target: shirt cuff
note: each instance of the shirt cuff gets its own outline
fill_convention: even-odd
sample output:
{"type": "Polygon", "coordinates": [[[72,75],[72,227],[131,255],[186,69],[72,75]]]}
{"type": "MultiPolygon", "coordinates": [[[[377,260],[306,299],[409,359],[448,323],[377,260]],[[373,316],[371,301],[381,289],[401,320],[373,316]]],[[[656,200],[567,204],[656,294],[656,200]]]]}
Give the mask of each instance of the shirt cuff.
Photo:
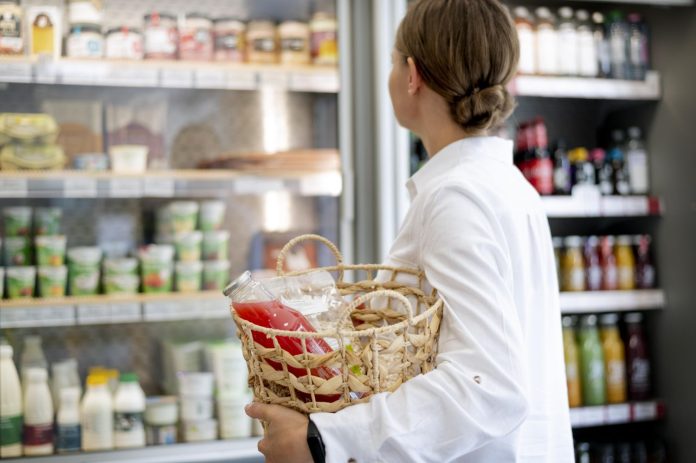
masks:
{"type": "Polygon", "coordinates": [[[377,449],[374,444],[371,425],[373,420],[370,403],[353,405],[335,413],[311,413],[311,418],[319,430],[325,447],[326,455],[326,463],[345,463],[352,458],[359,463],[366,463],[375,461],[377,456],[377,449]]]}

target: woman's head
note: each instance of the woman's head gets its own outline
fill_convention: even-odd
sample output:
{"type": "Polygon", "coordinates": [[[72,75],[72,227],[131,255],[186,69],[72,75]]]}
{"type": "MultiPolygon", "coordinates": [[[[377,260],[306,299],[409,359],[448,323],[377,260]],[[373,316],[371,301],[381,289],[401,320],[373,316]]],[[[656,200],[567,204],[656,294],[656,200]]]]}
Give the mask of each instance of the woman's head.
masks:
{"type": "Polygon", "coordinates": [[[515,74],[519,57],[519,44],[515,27],[505,7],[497,0],[418,0],[408,11],[397,32],[394,55],[394,67],[390,81],[390,91],[396,114],[400,122],[408,128],[415,123],[421,113],[410,98],[417,94],[419,86],[424,85],[444,100],[452,120],[469,134],[481,133],[504,122],[514,108],[514,100],[506,90],[506,85],[515,74]],[[408,84],[406,92],[403,85],[406,77],[408,84]]]}

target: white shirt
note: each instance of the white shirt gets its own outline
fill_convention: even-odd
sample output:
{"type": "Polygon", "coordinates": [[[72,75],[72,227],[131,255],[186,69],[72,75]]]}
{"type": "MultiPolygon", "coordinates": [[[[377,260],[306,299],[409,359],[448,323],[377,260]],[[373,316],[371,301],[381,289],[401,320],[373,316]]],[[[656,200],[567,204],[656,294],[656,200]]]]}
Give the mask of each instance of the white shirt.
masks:
{"type": "Polygon", "coordinates": [[[428,282],[438,290],[445,303],[435,370],[407,381],[394,392],[374,395],[369,402],[352,406],[333,414],[319,413],[311,415],[325,441],[327,463],[344,463],[351,457],[359,463],[450,462],[534,462],[563,463],[574,461],[566,388],[557,277],[549,226],[538,195],[512,163],[512,142],[493,137],[478,137],[455,141],[435,155],[407,184],[413,202],[389,254],[388,263],[424,269],[428,282]]]}

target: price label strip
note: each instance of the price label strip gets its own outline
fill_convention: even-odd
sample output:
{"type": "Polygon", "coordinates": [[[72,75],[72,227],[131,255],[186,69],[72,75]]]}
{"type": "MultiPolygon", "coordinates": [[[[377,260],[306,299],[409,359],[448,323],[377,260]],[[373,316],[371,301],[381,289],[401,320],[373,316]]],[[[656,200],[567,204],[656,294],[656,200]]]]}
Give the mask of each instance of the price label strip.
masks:
{"type": "Polygon", "coordinates": [[[6,178],[4,179],[0,179],[0,197],[5,198],[24,198],[28,197],[28,183],[26,179],[20,179],[6,178]]]}
{"type": "Polygon", "coordinates": [[[98,196],[97,180],[90,178],[66,178],[64,182],[63,197],[68,198],[94,198],[98,196]]]}
{"type": "Polygon", "coordinates": [[[139,179],[129,178],[119,178],[110,180],[109,185],[109,197],[114,198],[137,198],[142,197],[143,190],[142,183],[139,179]]]}
{"type": "Polygon", "coordinates": [[[144,188],[143,195],[147,197],[156,197],[169,198],[175,196],[175,180],[169,178],[149,177],[144,180],[144,188]]]}
{"type": "Polygon", "coordinates": [[[99,304],[79,304],[77,307],[77,314],[78,324],[83,325],[94,324],[109,323],[111,320],[111,312],[109,304],[105,303],[99,304]]]}

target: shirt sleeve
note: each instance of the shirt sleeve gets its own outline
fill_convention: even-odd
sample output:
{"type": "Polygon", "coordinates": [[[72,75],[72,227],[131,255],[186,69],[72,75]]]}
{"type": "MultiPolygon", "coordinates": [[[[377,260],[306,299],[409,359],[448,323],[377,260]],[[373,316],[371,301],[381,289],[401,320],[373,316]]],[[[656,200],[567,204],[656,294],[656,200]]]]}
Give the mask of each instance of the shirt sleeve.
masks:
{"type": "Polygon", "coordinates": [[[375,395],[370,402],[349,407],[334,414],[320,413],[312,415],[325,443],[328,463],[345,463],[350,457],[361,463],[384,461],[441,463],[475,451],[493,440],[510,434],[522,424],[527,414],[525,353],[519,320],[513,298],[510,258],[505,250],[504,237],[495,215],[463,188],[447,186],[434,195],[423,220],[424,228],[421,244],[421,261],[429,283],[438,290],[445,303],[436,369],[428,374],[418,376],[405,383],[394,392],[375,395]]]}

